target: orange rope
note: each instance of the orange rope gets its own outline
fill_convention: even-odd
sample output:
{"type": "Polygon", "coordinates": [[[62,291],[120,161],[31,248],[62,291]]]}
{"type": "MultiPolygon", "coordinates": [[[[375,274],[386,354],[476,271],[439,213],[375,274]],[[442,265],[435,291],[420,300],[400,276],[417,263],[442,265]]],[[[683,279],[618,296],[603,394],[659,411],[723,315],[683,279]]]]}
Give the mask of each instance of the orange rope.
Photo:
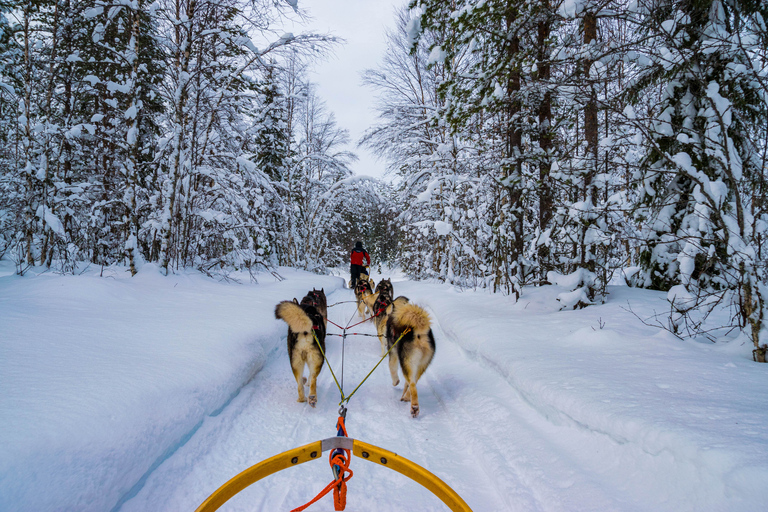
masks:
{"type": "MultiPolygon", "coordinates": [[[[329,455],[329,462],[332,468],[338,466],[338,477],[332,481],[315,497],[306,504],[292,510],[291,512],[301,512],[333,490],[335,511],[344,511],[346,504],[346,493],[347,489],[346,482],[353,476],[353,472],[349,467],[351,460],[351,455],[350,450],[333,450],[329,455]],[[350,475],[345,476],[346,472],[350,475]],[[340,451],[344,453],[337,453],[340,451]]],[[[343,417],[340,416],[337,423],[337,428],[343,432],[344,437],[348,437],[343,417]]]]}

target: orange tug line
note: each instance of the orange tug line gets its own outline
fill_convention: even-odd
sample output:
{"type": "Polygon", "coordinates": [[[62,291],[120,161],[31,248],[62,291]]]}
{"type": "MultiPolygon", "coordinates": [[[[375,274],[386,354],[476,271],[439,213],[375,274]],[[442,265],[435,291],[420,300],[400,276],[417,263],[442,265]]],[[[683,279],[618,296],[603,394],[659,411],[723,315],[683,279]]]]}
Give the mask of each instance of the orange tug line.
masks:
{"type": "MultiPolygon", "coordinates": [[[[329,463],[335,474],[338,471],[336,479],[332,481],[309,502],[292,510],[291,512],[301,512],[333,490],[335,511],[344,511],[346,506],[347,481],[352,478],[353,473],[349,466],[351,459],[351,454],[349,449],[335,449],[329,455],[329,463]],[[348,472],[349,476],[343,476],[348,472]]],[[[339,416],[337,423],[337,428],[343,433],[343,437],[348,437],[343,416],[339,416]]]]}

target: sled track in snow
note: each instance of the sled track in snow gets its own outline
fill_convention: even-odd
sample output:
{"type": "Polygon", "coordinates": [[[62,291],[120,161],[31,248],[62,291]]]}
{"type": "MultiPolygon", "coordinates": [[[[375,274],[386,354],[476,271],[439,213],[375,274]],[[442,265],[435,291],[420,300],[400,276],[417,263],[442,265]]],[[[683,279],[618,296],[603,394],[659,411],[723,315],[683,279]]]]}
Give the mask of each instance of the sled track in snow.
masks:
{"type": "MultiPolygon", "coordinates": [[[[441,393],[434,385],[433,378],[428,376],[428,372],[422,377],[447,417],[453,434],[458,439],[463,439],[469,447],[464,451],[470,451],[473,462],[470,466],[482,468],[485,480],[492,483],[493,490],[498,497],[499,501],[504,504],[507,511],[515,508],[508,494],[501,489],[498,484],[498,475],[488,469],[495,465],[492,460],[494,455],[505,453],[505,448],[497,439],[499,432],[493,431],[485,422],[468,419],[477,430],[468,436],[468,429],[457,420],[459,411],[464,418],[477,418],[482,417],[482,411],[470,411],[456,400],[450,410],[441,393]],[[490,440],[493,448],[487,447],[490,440]]],[[[457,337],[453,333],[449,333],[443,328],[432,310],[433,329],[440,333],[462,357],[481,368],[487,368],[481,363],[486,362],[486,358],[479,359],[471,356],[457,341],[457,337]]],[[[534,489],[527,485],[523,473],[514,464],[510,468],[514,473],[518,485],[531,491],[531,497],[536,500],[537,509],[546,509],[541,498],[535,495],[534,489]]],[[[498,378],[511,387],[508,381],[494,368],[498,378]]]]}
{"type": "MultiPolygon", "coordinates": [[[[510,386],[518,398],[545,420],[555,426],[569,425],[585,432],[601,434],[614,443],[620,445],[629,444],[631,440],[585,423],[575,418],[566,412],[554,406],[547,406],[536,400],[528,393],[523,390],[509,369],[503,367],[496,361],[477,350],[469,351],[458,342],[459,336],[452,332],[441,327],[441,330],[467,358],[492,370],[510,386]]],[[[428,308],[434,318],[438,317],[432,309],[428,308]]],[[[658,455],[651,452],[645,452],[651,455],[658,455]]]]}
{"type": "MultiPolygon", "coordinates": [[[[508,448],[499,441],[500,432],[494,429],[492,425],[481,420],[485,417],[483,407],[475,402],[469,402],[478,410],[470,410],[457,400],[449,408],[435,384],[434,377],[429,376],[427,371],[422,379],[435,397],[448,420],[451,431],[456,438],[464,441],[468,447],[464,450],[471,453],[471,458],[474,462],[467,465],[476,468],[481,468],[486,482],[490,482],[499,502],[504,504],[506,510],[515,510],[521,503],[515,503],[509,491],[515,488],[525,490],[528,503],[534,510],[547,510],[551,504],[537,491],[535,486],[530,485],[530,477],[527,472],[519,467],[510,456],[508,448]],[[506,489],[500,488],[500,480],[508,484],[506,489]],[[487,448],[488,440],[492,440],[493,449],[487,448]],[[474,430],[465,427],[470,424],[474,430]]],[[[455,334],[446,332],[432,310],[433,329],[439,332],[451,344],[451,348],[471,364],[478,366],[480,370],[488,368],[489,360],[484,357],[476,358],[460,345],[455,334]]],[[[500,381],[509,388],[520,399],[520,403],[530,406],[529,402],[524,400],[511,383],[500,373],[498,365],[494,363],[492,369],[500,381]]],[[[516,417],[517,407],[508,403],[504,412],[516,417]]],[[[525,422],[525,418],[518,416],[518,421],[525,422]]]]}

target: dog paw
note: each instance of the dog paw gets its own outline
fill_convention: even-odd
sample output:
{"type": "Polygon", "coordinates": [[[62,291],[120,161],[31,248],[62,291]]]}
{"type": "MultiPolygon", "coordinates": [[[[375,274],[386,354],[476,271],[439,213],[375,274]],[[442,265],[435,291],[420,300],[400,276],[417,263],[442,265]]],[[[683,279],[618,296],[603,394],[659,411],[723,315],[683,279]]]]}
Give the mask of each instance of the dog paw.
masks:
{"type": "Polygon", "coordinates": [[[308,402],[310,406],[314,408],[316,406],[317,400],[316,396],[310,394],[308,402]]]}
{"type": "Polygon", "coordinates": [[[307,401],[305,397],[299,397],[297,400],[297,402],[302,403],[307,401]]]}
{"type": "Polygon", "coordinates": [[[419,414],[419,406],[417,405],[412,405],[411,408],[411,415],[413,418],[417,418],[419,414]]]}
{"type": "Polygon", "coordinates": [[[399,379],[395,379],[397,380],[393,380],[393,386],[397,386],[399,383],[400,382],[399,379]]]}

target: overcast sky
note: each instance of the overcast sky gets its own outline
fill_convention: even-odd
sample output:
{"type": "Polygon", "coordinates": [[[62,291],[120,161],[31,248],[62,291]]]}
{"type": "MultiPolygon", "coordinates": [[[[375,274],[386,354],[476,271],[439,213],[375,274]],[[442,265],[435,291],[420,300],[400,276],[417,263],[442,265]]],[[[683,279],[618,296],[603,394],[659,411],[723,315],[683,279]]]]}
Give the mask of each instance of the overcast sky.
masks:
{"type": "Polygon", "coordinates": [[[363,148],[357,148],[356,144],[367,128],[375,122],[373,107],[374,92],[361,84],[361,74],[364,69],[376,67],[381,60],[385,49],[385,31],[394,25],[394,13],[397,6],[406,4],[409,0],[299,0],[299,7],[309,11],[314,19],[306,27],[296,27],[294,33],[307,32],[331,33],[346,40],[343,46],[338,46],[332,55],[316,66],[313,78],[318,84],[318,93],[336,117],[339,126],[349,130],[352,141],[351,149],[361,158],[351,166],[357,175],[370,175],[379,177],[383,174],[385,165],[384,161],[376,161],[372,153],[363,148]]]}

